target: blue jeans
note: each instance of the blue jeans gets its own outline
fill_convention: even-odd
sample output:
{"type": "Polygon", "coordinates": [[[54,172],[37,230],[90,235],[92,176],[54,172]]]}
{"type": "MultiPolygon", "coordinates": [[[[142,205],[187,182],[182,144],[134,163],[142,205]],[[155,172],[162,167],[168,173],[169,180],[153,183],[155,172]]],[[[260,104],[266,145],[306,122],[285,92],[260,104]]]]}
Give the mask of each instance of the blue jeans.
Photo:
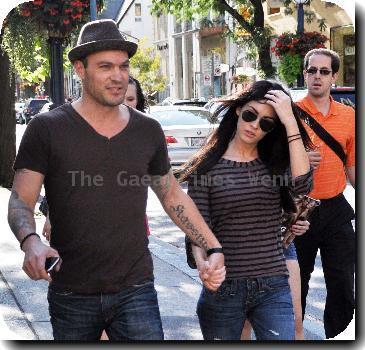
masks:
{"type": "Polygon", "coordinates": [[[296,249],[294,244],[293,242],[289,244],[289,246],[285,249],[284,247],[284,255],[286,260],[298,260],[297,258],[296,249]]]}
{"type": "Polygon", "coordinates": [[[53,331],[54,340],[71,340],[94,341],[99,340],[104,328],[110,340],[124,341],[135,340],[163,340],[164,337],[156,293],[153,281],[148,281],[140,284],[129,287],[117,293],[104,294],[104,293],[88,295],[75,293],[66,291],[57,291],[49,287],[48,294],[49,309],[53,331]]]}
{"type": "Polygon", "coordinates": [[[287,275],[253,278],[247,278],[224,281],[217,291],[213,292],[203,287],[198,303],[197,310],[201,329],[205,340],[240,340],[242,330],[246,317],[251,323],[257,340],[294,340],[295,334],[295,328],[292,301],[287,275]]]}

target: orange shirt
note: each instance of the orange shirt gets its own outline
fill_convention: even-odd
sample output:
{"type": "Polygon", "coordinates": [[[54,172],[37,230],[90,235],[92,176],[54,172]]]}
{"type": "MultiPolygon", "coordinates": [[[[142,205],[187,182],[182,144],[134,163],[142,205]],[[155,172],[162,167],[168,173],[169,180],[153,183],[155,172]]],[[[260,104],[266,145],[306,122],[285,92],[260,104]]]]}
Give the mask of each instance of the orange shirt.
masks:
{"type": "MultiPolygon", "coordinates": [[[[350,107],[335,101],[330,96],[330,109],[326,116],[319,112],[309,96],[307,96],[296,104],[306,111],[332,135],[341,145],[347,157],[346,164],[347,167],[355,166],[355,113],[354,109],[350,107]]],[[[321,155],[322,159],[319,165],[313,174],[313,189],[308,196],[318,199],[325,199],[334,197],[343,192],[346,186],[346,175],[343,163],[339,158],[314,132],[309,126],[303,123],[314,145],[316,145],[321,155]]]]}

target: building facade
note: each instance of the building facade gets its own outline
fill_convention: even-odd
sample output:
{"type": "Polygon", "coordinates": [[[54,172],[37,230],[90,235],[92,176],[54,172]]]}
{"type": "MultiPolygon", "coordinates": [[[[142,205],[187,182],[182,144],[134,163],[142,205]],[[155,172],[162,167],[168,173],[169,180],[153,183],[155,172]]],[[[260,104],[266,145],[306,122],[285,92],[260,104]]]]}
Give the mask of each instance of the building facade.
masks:
{"type": "MultiPolygon", "coordinates": [[[[339,86],[355,86],[355,27],[354,18],[349,17],[352,13],[351,6],[352,2],[354,7],[354,1],[349,0],[347,1],[350,11],[346,12],[343,8],[334,3],[336,2],[343,5],[343,1],[335,0],[328,1],[318,0],[309,0],[304,6],[304,10],[312,13],[312,19],[311,23],[304,22],[304,31],[320,31],[319,22],[321,19],[325,19],[325,25],[324,29],[321,33],[328,37],[327,47],[335,51],[339,54],[341,61],[339,76],[337,82],[339,86]]],[[[290,15],[286,15],[282,0],[270,0],[263,4],[264,8],[265,18],[268,25],[273,28],[274,32],[279,35],[285,32],[296,32],[298,13],[296,6],[292,5],[294,12],[290,15]]]]}

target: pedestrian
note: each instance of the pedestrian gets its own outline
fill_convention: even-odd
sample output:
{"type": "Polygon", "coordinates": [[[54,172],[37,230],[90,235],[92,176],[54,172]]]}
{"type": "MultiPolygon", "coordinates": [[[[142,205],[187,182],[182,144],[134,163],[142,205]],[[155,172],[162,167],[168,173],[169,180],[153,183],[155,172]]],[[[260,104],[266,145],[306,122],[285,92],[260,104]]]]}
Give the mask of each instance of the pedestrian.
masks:
{"type": "Polygon", "coordinates": [[[344,331],[352,319],[355,305],[354,300],[354,273],[356,252],[355,247],[355,234],[351,221],[354,217],[354,211],[343,195],[346,184],[346,174],[351,185],[355,188],[355,113],[353,108],[334,101],[330,94],[331,86],[337,81],[340,64],[340,59],[337,53],[328,49],[316,49],[308,52],[304,60],[304,74],[308,90],[307,96],[297,104],[307,113],[304,125],[318,150],[309,152],[310,162],[315,169],[313,176],[313,189],[309,196],[321,200],[321,205],[312,212],[311,219],[311,225],[309,231],[304,236],[296,238],[295,242],[301,274],[301,289],[303,320],[306,309],[306,300],[312,271],[313,272],[318,249],[320,250],[323,270],[327,292],[324,314],[324,326],[326,338],[332,338],[344,331]]]}
{"type": "Polygon", "coordinates": [[[159,123],[134,109],[121,104],[128,86],[129,60],[136,52],[137,44],[125,40],[113,20],[100,20],[86,23],[81,30],[77,44],[69,53],[69,58],[82,83],[82,98],[37,117],[30,123],[23,137],[14,166],[16,172],[9,202],[8,222],[25,254],[23,268],[29,277],[35,280],[44,279],[49,281],[48,298],[54,340],[99,340],[104,328],[110,340],[163,340],[163,332],[153,277],[153,267],[144,221],[148,186],[152,187],[169,216],[193,241],[203,247],[209,257],[207,272],[224,269],[224,259],[221,246],[190,199],[177,183],[171,171],[164,134],[159,123]],[[44,183],[52,226],[50,246],[43,244],[36,233],[33,212],[43,182],[44,183]],[[46,257],[59,256],[62,260],[48,276],[44,267],[46,257]]]}
{"type": "MultiPolygon", "coordinates": [[[[247,90],[230,99],[225,100],[215,113],[223,117],[219,126],[205,146],[184,168],[180,180],[188,180],[188,192],[208,224],[218,237],[223,247],[227,272],[226,279],[215,293],[208,289],[215,286],[219,272],[207,273],[201,271],[206,259],[204,251],[193,244],[193,254],[204,286],[198,302],[197,311],[204,340],[239,340],[245,320],[251,321],[257,340],[294,340],[293,306],[288,283],[288,272],[285,262],[280,225],[282,210],[294,209],[292,195],[307,194],[311,187],[312,177],[306,148],[311,144],[309,138],[300,122],[298,112],[289,95],[279,83],[264,80],[256,82],[247,90]]],[[[299,220],[292,228],[292,232],[299,235],[307,230],[309,222],[299,220]]]]}
{"type": "MultiPolygon", "coordinates": [[[[142,112],[145,112],[148,106],[140,85],[139,81],[129,75],[128,86],[123,103],[142,112]]],[[[50,240],[51,230],[51,225],[48,213],[48,206],[45,195],[41,201],[40,210],[46,217],[46,219],[43,227],[42,234],[48,241],[50,240]]],[[[146,223],[146,229],[147,235],[150,235],[150,230],[149,228],[147,214],[145,219],[146,223]]]]}

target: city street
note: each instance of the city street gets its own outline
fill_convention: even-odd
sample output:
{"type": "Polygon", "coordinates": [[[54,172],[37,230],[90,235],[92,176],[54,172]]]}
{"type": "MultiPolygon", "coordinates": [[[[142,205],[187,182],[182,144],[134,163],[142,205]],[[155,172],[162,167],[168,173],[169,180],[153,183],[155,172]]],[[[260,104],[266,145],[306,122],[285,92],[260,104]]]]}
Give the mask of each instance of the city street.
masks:
{"type": "MultiPolygon", "coordinates": [[[[157,289],[166,339],[175,340],[185,340],[202,339],[197,318],[195,312],[195,308],[201,286],[196,270],[190,269],[186,263],[184,244],[184,234],[176,227],[165,213],[155,194],[149,189],[147,211],[151,233],[150,240],[150,248],[153,255],[157,289]]],[[[6,206],[10,191],[1,188],[0,195],[0,228],[3,233],[0,240],[0,254],[2,258],[0,262],[0,322],[2,316],[6,325],[11,331],[4,339],[51,339],[51,329],[49,321],[46,298],[47,283],[43,281],[35,282],[30,280],[21,269],[23,255],[6,222],[6,206]]],[[[306,340],[324,340],[323,319],[323,312],[326,295],[325,284],[322,271],[319,253],[316,260],[316,266],[311,278],[308,300],[308,310],[304,323],[306,340]]],[[[355,206],[354,190],[348,185],[345,194],[351,205],[355,206]]],[[[26,126],[17,124],[17,149],[26,126]]],[[[36,214],[37,232],[41,232],[44,221],[43,216],[36,214]]]]}

